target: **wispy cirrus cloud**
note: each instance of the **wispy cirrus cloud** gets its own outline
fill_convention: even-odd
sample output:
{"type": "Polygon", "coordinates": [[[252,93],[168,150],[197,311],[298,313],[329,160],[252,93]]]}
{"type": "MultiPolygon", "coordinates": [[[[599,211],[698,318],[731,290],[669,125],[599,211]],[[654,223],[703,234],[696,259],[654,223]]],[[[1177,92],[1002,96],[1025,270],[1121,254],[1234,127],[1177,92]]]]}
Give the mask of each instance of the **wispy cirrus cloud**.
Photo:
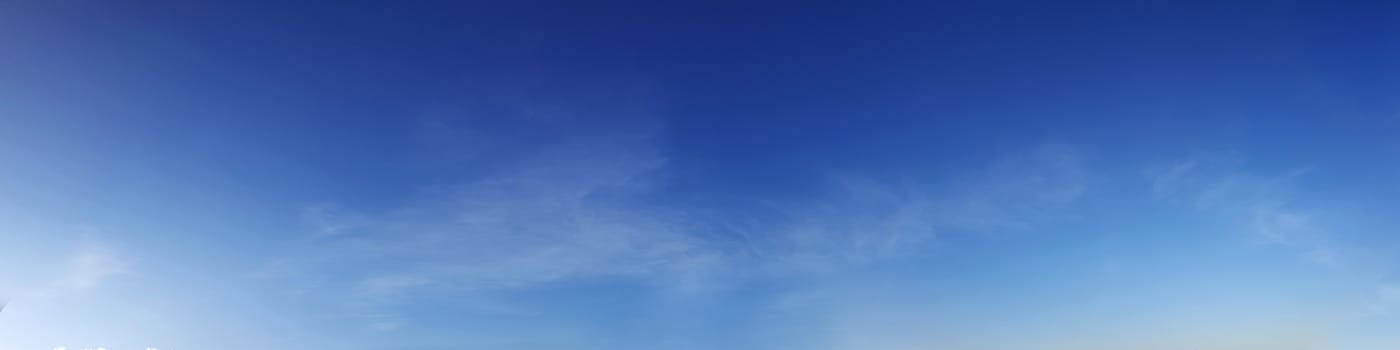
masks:
{"type": "Polygon", "coordinates": [[[49,298],[72,293],[82,293],[96,290],[133,272],[134,268],[134,260],[130,255],[126,254],[114,244],[93,238],[89,233],[86,237],[80,238],[75,242],[56,243],[53,247],[43,249],[45,256],[40,264],[12,265],[9,269],[27,269],[27,271],[7,271],[12,280],[6,282],[2,291],[10,295],[0,295],[27,300],[33,298],[49,298]]]}
{"type": "Polygon", "coordinates": [[[1184,206],[1204,214],[1225,218],[1248,230],[1251,235],[1266,242],[1295,247],[1303,258],[1320,264],[1335,266],[1343,263],[1346,257],[1334,248],[1327,245],[1326,229],[1315,218],[1316,214],[1301,204],[1295,193],[1298,179],[1309,171],[1306,167],[1270,174],[1243,170],[1242,158],[1223,154],[1199,154],[1178,161],[1146,167],[1146,172],[1153,194],[1159,199],[1184,206]]]}
{"type": "Polygon", "coordinates": [[[380,214],[328,212],[323,205],[310,208],[314,238],[302,262],[320,265],[311,270],[334,269],[338,266],[377,266],[372,270],[342,271],[350,288],[365,297],[390,298],[412,294],[508,290],[582,279],[621,277],[679,289],[708,289],[727,280],[760,274],[827,271],[876,262],[919,251],[942,232],[981,232],[1024,228],[1062,215],[1062,208],[1079,199],[1086,190],[1082,160],[1068,147],[1045,147],[1006,157],[982,169],[965,172],[955,186],[933,186],[911,182],[893,185],[851,176],[835,177],[827,194],[810,202],[777,204],[780,208],[767,213],[728,213],[699,217],[671,207],[646,205],[657,181],[654,175],[667,164],[652,139],[641,133],[583,138],[506,162],[488,174],[452,186],[393,211],[380,214]],[[324,234],[328,231],[344,232],[353,227],[354,234],[324,234]]]}
{"type": "Polygon", "coordinates": [[[1382,316],[1393,316],[1400,312],[1400,285],[1392,284],[1384,284],[1377,287],[1369,300],[1365,301],[1365,305],[1373,315],[1382,316]]]}
{"type": "Polygon", "coordinates": [[[1400,308],[1400,290],[1387,281],[1387,276],[1394,267],[1383,259],[1376,259],[1376,255],[1389,256],[1384,247],[1367,248],[1340,228],[1371,230],[1379,228],[1354,224],[1343,227],[1344,222],[1335,219],[1337,213],[1318,207],[1297,191],[1310,168],[1305,167],[1271,173],[1245,171],[1243,158],[1214,154],[1189,157],[1174,163],[1150,167],[1147,174],[1157,198],[1186,206],[1196,211],[1228,223],[1260,241],[1290,250],[1302,260],[1347,277],[1363,288],[1374,288],[1374,292],[1364,291],[1360,302],[1371,315],[1386,315],[1400,308]]]}
{"type": "Polygon", "coordinates": [[[79,247],[73,256],[69,258],[67,270],[62,279],[62,284],[78,290],[94,288],[111,279],[130,272],[130,262],[116,253],[110,246],[93,242],[88,242],[79,247]]]}
{"type": "Polygon", "coordinates": [[[755,279],[818,275],[855,269],[926,252],[946,235],[1026,230],[1075,216],[1071,208],[1093,188],[1084,158],[1072,147],[1049,145],[1003,155],[964,170],[952,170],[936,183],[913,179],[893,180],[859,172],[814,174],[831,181],[805,200],[776,203],[763,198],[738,198],[735,207],[652,202],[665,190],[669,159],[657,118],[651,118],[645,105],[627,97],[603,96],[585,106],[574,108],[580,101],[547,99],[498,108],[517,118],[492,119],[466,125],[447,119],[431,119],[421,125],[427,154],[452,168],[393,205],[353,203],[315,203],[296,213],[309,233],[291,242],[290,252],[263,268],[259,276],[284,279],[289,288],[315,291],[307,295],[333,295],[372,330],[409,325],[393,308],[420,300],[449,300],[461,309],[490,314],[529,315],[533,311],[494,302],[489,307],[470,300],[578,281],[605,280],[647,285],[683,293],[714,290],[755,279]],[[611,117],[596,117],[600,113],[619,115],[628,127],[581,126],[582,122],[607,124],[611,117]],[[764,211],[747,211],[751,202],[763,202],[764,211]]]}
{"type": "Polygon", "coordinates": [[[430,287],[461,291],[524,287],[584,277],[623,276],[654,278],[683,274],[702,269],[714,259],[704,243],[684,231],[684,227],[658,213],[628,203],[646,186],[642,178],[665,161],[653,152],[621,140],[586,140],[552,149],[501,165],[493,174],[442,189],[439,193],[384,215],[344,214],[326,215],[323,209],[314,209],[317,236],[312,255],[331,256],[324,261],[371,263],[385,268],[358,278],[357,289],[368,295],[392,295],[410,289],[430,287]],[[355,226],[355,235],[324,235],[328,226],[333,232],[355,226]],[[352,218],[350,222],[338,222],[336,218],[352,218]]]}
{"type": "Polygon", "coordinates": [[[348,213],[341,208],[333,205],[313,205],[302,209],[301,219],[311,230],[315,236],[325,237],[352,233],[359,229],[374,225],[372,221],[363,215],[354,213],[348,213]]]}
{"type": "Polygon", "coordinates": [[[1041,146],[1022,153],[1007,155],[983,168],[971,170],[957,176],[951,184],[936,186],[910,181],[891,184],[874,181],[857,176],[837,177],[825,195],[808,203],[798,203],[768,220],[766,225],[744,228],[744,246],[761,258],[759,263],[781,269],[821,271],[875,262],[918,251],[943,234],[987,233],[1028,229],[1040,224],[1072,217],[1065,209],[1081,199],[1089,186],[1084,161],[1071,148],[1060,146],[1041,146]]]}

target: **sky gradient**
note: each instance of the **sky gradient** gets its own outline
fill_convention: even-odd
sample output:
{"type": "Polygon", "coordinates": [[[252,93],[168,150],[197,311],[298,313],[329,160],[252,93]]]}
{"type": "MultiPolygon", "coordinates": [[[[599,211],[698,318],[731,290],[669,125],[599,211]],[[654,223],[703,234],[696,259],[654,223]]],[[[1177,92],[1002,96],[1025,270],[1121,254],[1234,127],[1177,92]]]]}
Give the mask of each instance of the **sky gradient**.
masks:
{"type": "Polygon", "coordinates": [[[423,2],[177,2],[9,1],[0,3],[0,299],[0,350],[85,349],[676,349],[949,350],[1240,349],[1397,350],[1400,333],[1400,127],[1400,7],[1276,1],[1176,4],[1161,2],[980,3],[953,1],[915,6],[794,6],[790,4],[606,4],[423,2]]]}

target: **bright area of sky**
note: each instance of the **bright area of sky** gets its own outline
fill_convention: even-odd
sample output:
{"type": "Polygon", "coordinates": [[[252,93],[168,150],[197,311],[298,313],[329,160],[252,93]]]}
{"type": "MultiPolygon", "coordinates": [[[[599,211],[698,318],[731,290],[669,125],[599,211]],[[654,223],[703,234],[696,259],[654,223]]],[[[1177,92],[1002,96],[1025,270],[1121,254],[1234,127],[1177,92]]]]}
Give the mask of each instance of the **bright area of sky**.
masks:
{"type": "Polygon", "coordinates": [[[1396,8],[1264,1],[1227,4],[1144,2],[837,7],[769,5],[475,5],[462,2],[182,2],[18,1],[0,5],[0,289],[10,303],[0,315],[0,350],[107,349],[996,349],[1274,349],[1395,350],[1400,333],[1400,136],[1400,14],[1396,8]]]}

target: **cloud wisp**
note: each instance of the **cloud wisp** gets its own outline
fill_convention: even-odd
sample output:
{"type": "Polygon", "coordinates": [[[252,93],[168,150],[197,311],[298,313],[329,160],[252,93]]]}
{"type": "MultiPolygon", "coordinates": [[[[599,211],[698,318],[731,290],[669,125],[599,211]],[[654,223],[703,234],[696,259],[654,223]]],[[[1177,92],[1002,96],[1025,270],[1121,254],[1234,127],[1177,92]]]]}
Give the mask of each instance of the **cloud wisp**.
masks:
{"type": "Polygon", "coordinates": [[[62,283],[74,289],[83,290],[94,288],[110,279],[130,272],[130,262],[116,254],[111,248],[104,245],[93,243],[87,243],[81,247],[68,263],[68,268],[62,283]]]}
{"type": "Polygon", "coordinates": [[[314,232],[298,264],[312,264],[311,270],[325,272],[340,266],[377,266],[371,271],[329,271],[343,274],[340,283],[362,297],[391,302],[412,295],[510,290],[592,278],[624,278],[676,290],[716,289],[733,280],[775,274],[824,272],[873,263],[918,251],[941,233],[1017,229],[1051,218],[1060,208],[1078,199],[1085,190],[1081,160],[1067,148],[1045,147],[1003,159],[985,169],[970,172],[956,187],[929,187],[910,183],[894,186],[850,176],[836,178],[826,195],[809,203],[789,203],[769,214],[733,213],[701,217],[660,206],[647,206],[646,198],[655,187],[655,173],[667,163],[646,137],[600,137],[546,149],[495,168],[490,174],[452,186],[396,210],[380,214],[347,213],[324,206],[309,207],[304,215],[314,232]]]}
{"type": "Polygon", "coordinates": [[[496,173],[448,188],[439,193],[384,215],[332,214],[322,207],[307,209],[317,235],[309,254],[324,261],[373,264],[383,267],[376,273],[354,277],[354,289],[367,296],[385,297],[423,288],[459,291],[511,289],[585,277],[622,276],[657,278],[702,270],[714,257],[701,241],[683,231],[680,226],[655,213],[627,203],[645,185],[640,178],[665,161],[651,152],[637,151],[629,145],[585,142],[543,152],[501,166],[496,173]]]}
{"type": "Polygon", "coordinates": [[[1154,195],[1159,199],[1184,206],[1202,213],[1227,218],[1248,231],[1250,235],[1262,241],[1296,248],[1303,259],[1322,265],[1336,267],[1345,264],[1345,257],[1335,248],[1328,245],[1326,229],[1307,208],[1300,206],[1294,193],[1298,179],[1308,172],[1306,168],[1270,175],[1240,171],[1240,158],[1216,154],[1194,156],[1173,163],[1148,167],[1146,173],[1154,195]]]}
{"type": "Polygon", "coordinates": [[[967,172],[951,186],[931,186],[908,181],[893,185],[850,176],[838,178],[825,194],[812,202],[795,204],[768,222],[773,224],[746,228],[731,223],[727,227],[753,231],[743,234],[745,247],[759,258],[758,265],[772,267],[780,271],[825,271],[877,262],[917,251],[944,234],[982,233],[1022,230],[1069,216],[1064,209],[1081,199],[1087,190],[1082,158],[1067,147],[1044,146],[1023,153],[1006,156],[985,168],[967,172]]]}

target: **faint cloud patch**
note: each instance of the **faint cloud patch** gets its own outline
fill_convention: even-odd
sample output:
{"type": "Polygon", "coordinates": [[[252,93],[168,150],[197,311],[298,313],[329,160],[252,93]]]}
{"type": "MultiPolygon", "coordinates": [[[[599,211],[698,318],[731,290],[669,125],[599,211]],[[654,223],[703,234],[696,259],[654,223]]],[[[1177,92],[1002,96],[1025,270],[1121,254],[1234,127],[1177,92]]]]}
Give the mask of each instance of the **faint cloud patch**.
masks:
{"type": "Polygon", "coordinates": [[[69,260],[67,271],[62,280],[63,285],[80,290],[91,289],[114,277],[130,273],[130,262],[116,254],[111,247],[96,243],[84,243],[69,260]]]}
{"type": "Polygon", "coordinates": [[[334,205],[313,205],[303,209],[300,215],[301,219],[311,230],[313,235],[322,237],[339,235],[351,233],[357,230],[363,229],[372,224],[371,220],[365,215],[349,213],[334,205]]]}
{"type": "Polygon", "coordinates": [[[1341,268],[1345,265],[1339,254],[1333,249],[1327,247],[1317,246],[1307,251],[1304,255],[1308,260],[1320,265],[1333,268],[1341,268]]]}
{"type": "Polygon", "coordinates": [[[739,223],[730,212],[708,219],[648,204],[645,198],[654,191],[654,173],[667,164],[646,133],[595,135],[500,164],[490,172],[383,215],[349,215],[327,206],[311,207],[302,213],[317,238],[301,262],[331,266],[376,266],[375,274],[348,272],[352,289],[367,297],[395,299],[422,291],[465,292],[525,288],[585,278],[626,277],[680,290],[707,290],[726,279],[754,272],[823,271],[873,263],[918,250],[940,232],[978,232],[1025,229],[1065,217],[1063,210],[1083,196],[1087,187],[1081,157],[1066,147],[1044,147],[1007,157],[982,170],[970,171],[951,187],[933,187],[909,181],[897,184],[874,182],[858,176],[838,177],[825,199],[783,205],[772,215],[758,214],[752,223],[739,223]]]}
{"type": "Polygon", "coordinates": [[[748,226],[725,225],[731,230],[737,231],[742,248],[734,251],[756,257],[759,266],[770,266],[777,271],[825,271],[882,261],[924,248],[941,233],[981,233],[1031,229],[1041,225],[1070,217],[1066,210],[1081,198],[1088,189],[1082,157],[1067,147],[1045,146],[1020,154],[1008,156],[986,168],[968,172],[950,185],[933,186],[910,181],[884,183],[857,176],[838,177],[825,197],[780,211],[781,215],[766,221],[778,223],[748,226]]]}
{"type": "Polygon", "coordinates": [[[681,280],[703,273],[720,259],[674,218],[636,203],[648,187],[647,175],[665,163],[645,139],[630,134],[576,140],[564,145],[495,166],[491,172],[394,211],[374,217],[350,216],[317,207],[305,213],[319,237],[312,255],[300,260],[313,263],[375,266],[390,272],[356,277],[355,288],[368,297],[388,297],[407,294],[426,288],[455,291],[474,291],[521,288],[586,277],[625,276],[656,280],[681,280]],[[356,235],[337,234],[352,229],[359,231],[356,235]]]}
{"type": "Polygon", "coordinates": [[[1296,248],[1304,260],[1328,267],[1339,267],[1345,264],[1346,254],[1326,244],[1328,233],[1319,222],[1315,213],[1300,206],[1295,194],[1298,180],[1310,170],[1305,168],[1268,175],[1242,170],[1244,161],[1239,157],[1219,154],[1200,154],[1179,161],[1147,167],[1144,172],[1155,197],[1166,202],[1181,205],[1196,211],[1213,215],[1247,230],[1250,235],[1267,242],[1296,248]]]}
{"type": "Polygon", "coordinates": [[[422,276],[404,275],[391,275],[389,276],[380,276],[365,278],[361,284],[361,290],[365,295],[374,296],[388,296],[397,294],[408,289],[426,286],[434,282],[430,279],[422,276]]]}
{"type": "Polygon", "coordinates": [[[1400,312],[1400,285],[1382,285],[1376,288],[1374,294],[1366,304],[1367,308],[1373,315],[1380,316],[1393,316],[1400,312]]]}
{"type": "Polygon", "coordinates": [[[1286,211],[1275,205],[1262,205],[1255,209],[1254,222],[1255,231],[1262,237],[1274,243],[1288,243],[1298,239],[1302,235],[1308,233],[1312,227],[1309,217],[1299,213],[1286,211]]]}
{"type": "Polygon", "coordinates": [[[380,332],[389,332],[398,330],[400,328],[400,324],[396,322],[384,321],[379,322],[375,322],[370,324],[370,329],[380,332]]]}
{"type": "Polygon", "coordinates": [[[1063,217],[1069,214],[1064,210],[1084,196],[1088,190],[1088,172],[1082,156],[1072,148],[1058,145],[1047,145],[1023,153],[1004,157],[986,171],[956,185],[956,189],[938,197],[938,217],[944,226],[972,231],[988,231],[1031,228],[1045,221],[1063,217]]]}

